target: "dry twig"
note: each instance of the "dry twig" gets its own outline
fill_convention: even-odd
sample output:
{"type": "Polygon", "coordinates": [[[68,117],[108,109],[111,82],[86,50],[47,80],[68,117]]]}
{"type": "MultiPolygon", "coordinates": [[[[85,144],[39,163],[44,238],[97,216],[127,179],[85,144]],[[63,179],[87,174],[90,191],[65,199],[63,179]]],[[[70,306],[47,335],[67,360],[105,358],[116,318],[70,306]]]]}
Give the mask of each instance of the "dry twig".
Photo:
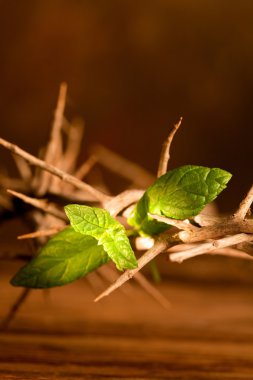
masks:
{"type": "Polygon", "coordinates": [[[146,278],[145,276],[144,276],[139,272],[135,274],[135,279],[145,291],[163,307],[167,310],[171,309],[171,305],[167,298],[163,296],[163,294],[159,291],[158,291],[156,287],[151,284],[146,278]]]}
{"type": "MultiPolygon", "coordinates": [[[[67,84],[63,82],[60,86],[59,94],[52,127],[51,132],[50,138],[47,146],[44,159],[45,163],[50,164],[56,164],[61,156],[62,154],[62,147],[61,128],[63,123],[64,111],[66,102],[67,88],[67,84]]],[[[50,181],[52,180],[51,176],[46,172],[41,173],[40,185],[37,192],[39,196],[44,195],[48,189],[50,185],[50,181]]]]}
{"type": "Polygon", "coordinates": [[[104,208],[105,208],[114,216],[118,215],[119,213],[130,205],[138,201],[142,196],[144,192],[143,190],[136,190],[132,189],[134,190],[127,190],[121,193],[103,204],[104,208]]]}
{"type": "MultiPolygon", "coordinates": [[[[64,153],[61,158],[61,168],[65,171],[69,173],[73,173],[75,169],[77,160],[79,154],[81,149],[81,145],[84,131],[84,125],[81,119],[75,119],[70,125],[66,133],[67,133],[67,140],[66,149],[64,153]]],[[[80,179],[82,178],[77,177],[80,179]]]]}
{"type": "Polygon", "coordinates": [[[204,214],[200,213],[200,214],[194,217],[193,220],[202,227],[206,226],[210,226],[218,223],[222,223],[223,219],[225,222],[226,218],[218,217],[204,214]]]}
{"type": "Polygon", "coordinates": [[[112,285],[94,300],[96,302],[108,295],[118,288],[122,286],[125,282],[132,278],[139,270],[143,268],[146,264],[152,260],[159,254],[168,248],[170,244],[166,239],[160,239],[155,243],[153,247],[144,254],[142,256],[138,261],[138,266],[136,269],[126,270],[112,285]]]}
{"type": "Polygon", "coordinates": [[[233,258],[251,260],[253,260],[253,256],[239,249],[239,245],[242,243],[238,243],[236,247],[238,248],[229,247],[223,248],[219,248],[218,250],[210,251],[210,254],[217,255],[221,255],[233,258]]]}
{"type": "Polygon", "coordinates": [[[180,231],[178,234],[179,239],[183,242],[190,243],[197,242],[209,239],[214,239],[222,236],[235,234],[240,233],[253,233],[253,220],[240,220],[242,219],[237,220],[228,218],[221,223],[219,222],[211,226],[203,227],[193,231],[180,231]]]}
{"type": "Polygon", "coordinates": [[[253,203],[253,185],[252,185],[246,196],[240,204],[238,209],[234,215],[233,214],[233,218],[238,219],[245,219],[246,215],[250,208],[252,203],[253,203]]]}
{"type": "Polygon", "coordinates": [[[235,245],[243,242],[252,241],[253,239],[253,234],[248,235],[246,234],[236,234],[238,235],[229,236],[221,239],[215,240],[211,242],[200,244],[193,248],[185,251],[181,251],[170,255],[170,260],[174,262],[178,262],[180,263],[187,259],[213,251],[217,250],[217,253],[219,248],[223,248],[235,245]]]}
{"type": "Polygon", "coordinates": [[[127,179],[132,182],[138,187],[145,188],[149,186],[154,180],[154,176],[144,169],[138,165],[126,159],[114,152],[100,145],[95,145],[90,151],[96,156],[99,163],[103,166],[107,168],[111,171],[127,179]]]}
{"type": "MultiPolygon", "coordinates": [[[[159,254],[169,248],[169,247],[182,242],[187,243],[202,242],[196,246],[186,251],[181,251],[171,254],[170,258],[174,261],[182,261],[187,258],[193,257],[204,253],[235,245],[244,242],[248,242],[253,240],[253,221],[251,220],[242,219],[245,212],[246,207],[243,206],[244,212],[240,213],[241,217],[233,218],[228,218],[221,223],[220,220],[215,224],[205,227],[189,230],[189,225],[181,222],[179,227],[185,229],[174,234],[175,235],[162,234],[151,249],[146,252],[138,261],[138,266],[136,269],[128,270],[121,275],[111,286],[95,299],[95,303],[118,288],[135,275],[144,266],[159,254]],[[209,239],[215,239],[211,242],[205,243],[203,241],[209,239]],[[216,239],[225,235],[231,235],[218,240],[216,239]]],[[[248,198],[251,197],[250,192],[246,196],[246,201],[241,203],[248,206],[249,204],[248,198]]],[[[238,258],[242,255],[238,254],[238,258]]]]}
{"type": "Polygon", "coordinates": [[[75,177],[81,180],[82,179],[89,173],[95,164],[96,164],[97,160],[96,156],[92,155],[76,170],[75,175],[75,177]]]}
{"type": "Polygon", "coordinates": [[[159,177],[166,173],[167,172],[168,162],[170,158],[170,147],[173,140],[175,134],[181,125],[183,119],[184,118],[180,117],[179,121],[175,124],[169,135],[165,141],[162,147],[162,150],[159,162],[157,177],[159,177]]]}
{"type": "Polygon", "coordinates": [[[25,183],[30,184],[32,179],[32,172],[30,167],[26,161],[22,158],[21,157],[14,154],[13,153],[13,158],[15,162],[21,177],[25,183]]]}
{"type": "Polygon", "coordinates": [[[30,197],[27,196],[18,192],[8,189],[7,192],[16,197],[22,200],[27,203],[32,205],[37,208],[43,210],[43,211],[52,215],[59,219],[66,220],[66,216],[62,211],[58,210],[56,206],[51,203],[47,203],[47,201],[30,197]]]}
{"type": "Polygon", "coordinates": [[[28,289],[26,288],[22,290],[20,295],[17,300],[15,300],[14,304],[13,304],[8,313],[1,322],[0,325],[0,331],[6,330],[20,308],[27,298],[29,294],[31,291],[31,289],[28,289]]]}
{"type": "MultiPolygon", "coordinates": [[[[98,162],[115,173],[124,177],[137,187],[146,188],[155,180],[154,176],[134,163],[103,147],[98,145],[93,148],[93,153],[84,164],[77,168],[77,159],[80,151],[83,126],[79,123],[69,124],[64,117],[64,111],[66,102],[67,86],[64,82],[61,86],[49,141],[44,153],[44,160],[36,157],[0,137],[0,144],[11,151],[14,155],[22,180],[14,186],[14,180],[7,178],[13,185],[6,186],[25,192],[32,189],[40,195],[48,193],[62,196],[69,200],[75,199],[80,202],[97,201],[99,205],[107,209],[112,215],[116,216],[138,201],[145,191],[135,189],[127,190],[114,197],[110,196],[86,183],[81,180],[91,169],[98,162]],[[28,164],[36,166],[34,181],[31,181],[32,172],[28,164]],[[63,138],[66,139],[66,148],[64,151],[63,138]],[[66,133],[66,137],[62,136],[62,132],[66,133]],[[41,173],[38,168],[46,171],[41,173]]],[[[253,233],[253,220],[245,218],[253,200],[253,185],[233,216],[229,218],[223,218],[200,214],[192,219],[201,227],[194,226],[190,221],[177,220],[157,215],[150,214],[154,219],[174,226],[181,231],[163,233],[152,241],[153,246],[142,255],[138,262],[138,268],[125,271],[110,287],[94,300],[99,300],[121,286],[133,276],[148,293],[165,307],[169,307],[168,301],[153,287],[139,271],[164,250],[169,252],[171,261],[181,262],[186,259],[206,253],[219,254],[253,260],[252,256],[247,253],[247,249],[252,249],[253,233]]],[[[38,230],[29,234],[21,235],[18,239],[37,238],[41,243],[44,238],[57,232],[63,228],[63,223],[66,219],[65,214],[53,204],[41,199],[34,198],[9,189],[8,192],[39,209],[44,213],[34,211],[32,215],[37,225],[38,230]]],[[[158,177],[166,173],[170,154],[170,148],[175,134],[182,122],[182,117],[171,131],[163,145],[157,173],[158,177]]],[[[25,289],[3,322],[6,327],[30,291],[25,289]]],[[[98,273],[111,282],[115,276],[108,268],[99,268],[98,273]]],[[[0,203],[4,204],[7,199],[3,199],[0,203]]]]}
{"type": "Polygon", "coordinates": [[[32,165],[34,165],[58,177],[62,180],[74,186],[79,189],[89,193],[95,197],[98,201],[103,202],[109,201],[110,197],[96,189],[86,183],[79,180],[75,177],[59,169],[52,165],[48,164],[42,160],[37,158],[23,150],[17,146],[1,138],[0,139],[0,144],[14,153],[22,157],[32,165]]]}
{"type": "Polygon", "coordinates": [[[54,227],[56,228],[52,228],[45,230],[41,230],[35,231],[31,233],[20,235],[16,238],[19,240],[29,239],[34,238],[44,237],[51,236],[57,233],[63,229],[60,227],[54,227]]]}
{"type": "Polygon", "coordinates": [[[192,225],[189,221],[190,220],[179,220],[166,217],[149,213],[147,214],[152,217],[154,219],[172,226],[176,227],[176,228],[188,231],[198,231],[198,227],[192,225]]]}

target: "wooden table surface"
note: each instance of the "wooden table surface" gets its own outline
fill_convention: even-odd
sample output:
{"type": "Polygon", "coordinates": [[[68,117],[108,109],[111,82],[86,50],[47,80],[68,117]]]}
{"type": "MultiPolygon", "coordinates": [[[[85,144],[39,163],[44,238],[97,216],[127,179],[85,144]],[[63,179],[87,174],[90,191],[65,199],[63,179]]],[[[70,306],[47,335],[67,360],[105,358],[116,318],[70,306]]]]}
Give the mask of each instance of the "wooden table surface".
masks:
{"type": "MultiPolygon", "coordinates": [[[[206,285],[165,281],[159,288],[168,298],[172,305],[169,311],[164,310],[136,285],[129,289],[127,295],[119,291],[97,304],[93,303],[94,294],[86,281],[81,280],[74,284],[48,292],[32,291],[26,303],[22,308],[8,330],[0,335],[0,379],[37,379],[41,380],[56,379],[183,379],[191,380],[206,379],[253,379],[253,298],[252,285],[206,285]]],[[[5,264],[5,270],[1,270],[0,287],[0,314],[2,317],[21,290],[8,285],[9,278],[16,268],[16,264],[5,264]]]]}
{"type": "MultiPolygon", "coordinates": [[[[188,261],[182,265],[169,265],[168,261],[162,262],[162,267],[167,269],[167,279],[158,287],[171,302],[171,307],[169,311],[164,310],[133,282],[131,287],[126,284],[124,292],[118,291],[97,304],[93,304],[94,292],[85,279],[67,286],[49,291],[32,291],[8,330],[0,334],[0,380],[53,379],[171,379],[175,380],[224,379],[253,379],[253,283],[252,279],[253,267],[252,263],[227,259],[204,257],[188,261]]],[[[4,316],[9,308],[20,294],[22,289],[10,287],[8,281],[22,263],[0,260],[0,317],[4,316]]],[[[1,254],[8,255],[12,252],[25,252],[27,248],[26,244],[16,240],[16,234],[24,232],[12,221],[0,227],[0,246],[1,254]]],[[[105,289],[108,283],[97,284],[95,294],[105,289]]]]}

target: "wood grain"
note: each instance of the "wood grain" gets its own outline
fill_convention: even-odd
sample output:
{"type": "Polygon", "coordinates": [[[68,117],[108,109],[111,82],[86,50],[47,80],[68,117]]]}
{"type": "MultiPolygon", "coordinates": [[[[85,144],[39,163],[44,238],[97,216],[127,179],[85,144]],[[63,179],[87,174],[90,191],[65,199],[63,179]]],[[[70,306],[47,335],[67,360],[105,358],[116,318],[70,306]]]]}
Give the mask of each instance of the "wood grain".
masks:
{"type": "MultiPolygon", "coordinates": [[[[98,287],[96,295],[85,279],[67,286],[49,291],[32,291],[7,332],[0,333],[0,380],[24,380],[36,379],[40,380],[95,379],[138,379],[209,380],[214,379],[253,380],[253,295],[252,266],[239,260],[202,257],[197,260],[190,260],[186,265],[170,264],[164,259],[163,266],[168,265],[167,276],[159,288],[172,304],[170,311],[164,310],[136,285],[125,294],[117,291],[99,303],[93,304],[93,298],[109,284],[98,287]]],[[[11,287],[8,283],[11,277],[23,262],[0,261],[0,316],[2,318],[22,290],[11,287]]],[[[26,231],[17,228],[12,222],[5,229],[2,225],[0,232],[0,251],[7,254],[14,251],[26,252],[27,248],[23,242],[17,242],[15,236],[26,231]]]]}

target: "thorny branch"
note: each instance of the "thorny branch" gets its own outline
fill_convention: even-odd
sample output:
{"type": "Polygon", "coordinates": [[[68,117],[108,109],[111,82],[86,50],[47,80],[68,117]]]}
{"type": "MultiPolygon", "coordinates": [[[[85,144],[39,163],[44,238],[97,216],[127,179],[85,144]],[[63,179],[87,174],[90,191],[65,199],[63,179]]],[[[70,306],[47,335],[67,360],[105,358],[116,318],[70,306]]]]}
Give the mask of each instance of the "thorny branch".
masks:
{"type": "MultiPolygon", "coordinates": [[[[32,214],[33,220],[37,227],[34,232],[19,236],[19,239],[27,239],[36,238],[39,242],[62,229],[66,220],[65,214],[53,203],[39,197],[51,195],[63,197],[70,201],[93,202],[106,209],[115,217],[120,214],[125,225],[127,211],[143,196],[144,190],[154,181],[155,177],[144,169],[104,147],[97,145],[92,149],[91,154],[83,164],[77,166],[77,161],[81,145],[81,138],[83,134],[83,126],[80,121],[68,122],[63,115],[66,103],[67,87],[64,82],[61,87],[55,112],[51,135],[42,158],[38,158],[30,154],[19,147],[1,138],[0,144],[12,152],[22,179],[12,179],[7,176],[1,178],[5,187],[14,189],[0,195],[0,206],[9,210],[13,208],[11,196],[19,198],[35,207],[37,211],[32,214]],[[130,181],[131,188],[115,196],[108,195],[82,180],[94,167],[97,163],[130,181]],[[30,166],[36,166],[36,171],[32,173],[30,166]]],[[[151,247],[138,259],[138,268],[125,271],[111,286],[95,299],[95,302],[106,296],[121,286],[133,277],[154,298],[167,309],[170,304],[161,294],[139,271],[162,252],[168,252],[171,261],[181,262],[190,258],[207,253],[224,255],[252,260],[253,220],[246,217],[253,201],[253,185],[233,216],[223,217],[200,214],[190,220],[181,221],[150,214],[153,218],[176,227],[152,239],[142,242],[142,246],[151,247]]],[[[174,136],[183,121],[181,117],[171,131],[162,148],[157,175],[158,177],[166,173],[170,156],[170,149],[174,136]]],[[[26,298],[30,291],[25,290],[15,303],[4,321],[6,327],[26,298]]],[[[116,273],[111,267],[103,267],[97,271],[103,278],[110,282],[114,280],[116,273]]]]}
{"type": "MultiPolygon", "coordinates": [[[[97,162],[106,167],[109,165],[110,169],[129,180],[132,186],[145,188],[154,181],[154,176],[142,168],[105,148],[97,146],[92,154],[84,163],[79,166],[77,164],[84,129],[81,121],[77,119],[70,123],[64,118],[64,111],[66,103],[67,86],[64,82],[60,87],[60,91],[49,141],[40,158],[35,157],[17,146],[1,138],[0,144],[11,151],[22,180],[1,176],[2,187],[13,188],[6,193],[1,194],[0,205],[7,210],[13,210],[12,198],[16,197],[38,209],[30,215],[38,229],[33,232],[18,236],[18,239],[37,239],[40,245],[45,243],[46,237],[53,235],[62,229],[66,220],[65,214],[53,203],[39,197],[43,195],[50,195],[63,197],[70,201],[87,202],[95,202],[109,210],[115,217],[128,206],[137,202],[143,194],[144,190],[127,190],[115,197],[109,196],[92,186],[80,180],[89,173],[97,162]],[[63,144],[63,134],[66,134],[66,143],[63,144]],[[32,173],[31,166],[36,166],[36,171],[32,173]],[[58,179],[62,181],[61,186],[58,179]],[[36,196],[31,196],[32,192],[36,196]]],[[[139,273],[136,277],[136,281],[142,286],[145,291],[165,308],[169,308],[169,303],[161,293],[139,273]]],[[[30,291],[25,290],[15,302],[6,317],[2,322],[2,328],[6,328],[28,296],[30,291]]],[[[105,267],[100,270],[102,276],[112,281],[117,275],[115,268],[105,267]]],[[[22,259],[23,255],[16,254],[8,257],[22,259]]]]}
{"type": "MultiPolygon", "coordinates": [[[[182,230],[173,234],[162,234],[152,248],[145,253],[141,257],[138,261],[138,267],[135,269],[126,271],[105,291],[94,300],[97,301],[108,295],[121,286],[130,279],[145,265],[155,258],[159,254],[165,251],[171,246],[182,243],[200,243],[195,247],[185,251],[183,247],[179,252],[171,255],[171,261],[176,261],[181,262],[192,257],[214,251],[220,248],[230,247],[243,242],[249,242],[253,241],[253,220],[248,221],[239,219],[235,220],[231,220],[231,218],[227,218],[226,222],[221,223],[219,222],[209,227],[203,227],[190,230],[188,223],[182,222],[184,223],[176,226],[182,230]],[[217,237],[223,236],[229,234],[234,234],[222,239],[217,239],[217,237]],[[211,243],[202,243],[209,239],[213,239],[211,243]]],[[[248,258],[249,255],[241,255],[241,252],[238,252],[237,258],[248,258]]],[[[222,252],[226,255],[226,252],[222,252]]]]}
{"type": "Polygon", "coordinates": [[[79,189],[89,193],[94,196],[94,200],[102,202],[108,201],[110,197],[84,182],[81,181],[75,177],[65,172],[50,164],[48,164],[44,161],[32,155],[15,145],[1,138],[0,139],[0,145],[1,145],[8,149],[12,152],[24,158],[28,162],[32,165],[34,165],[58,177],[63,181],[72,185],[79,189]]]}
{"type": "Polygon", "coordinates": [[[251,205],[253,202],[253,183],[249,191],[246,196],[242,201],[238,209],[234,215],[233,216],[234,219],[239,219],[244,220],[246,216],[250,209],[251,205]]]}
{"type": "Polygon", "coordinates": [[[167,172],[168,162],[170,158],[170,147],[171,145],[175,134],[181,125],[183,119],[184,118],[180,117],[179,121],[175,124],[173,128],[169,134],[162,147],[158,169],[157,176],[158,178],[167,172]]]}
{"type": "Polygon", "coordinates": [[[8,327],[10,323],[14,318],[16,314],[20,308],[27,298],[31,291],[32,290],[28,288],[24,288],[26,289],[23,289],[15,302],[11,307],[7,314],[3,319],[1,322],[0,329],[0,330],[4,330],[8,327]]]}
{"type": "MultiPolygon", "coordinates": [[[[66,103],[67,91],[67,84],[63,82],[60,86],[59,94],[56,109],[54,115],[54,119],[52,127],[51,132],[50,138],[45,152],[44,161],[49,164],[57,164],[57,162],[62,155],[63,144],[62,143],[61,130],[63,123],[64,115],[64,111],[66,103]]],[[[52,179],[48,172],[42,171],[40,181],[40,186],[37,192],[40,197],[45,194],[49,186],[52,179]]]]}
{"type": "Polygon", "coordinates": [[[135,163],[129,161],[118,154],[100,145],[95,145],[91,150],[92,154],[94,154],[100,164],[105,167],[117,174],[122,176],[127,179],[131,182],[138,188],[146,188],[151,185],[155,178],[153,175],[135,163]]]}
{"type": "Polygon", "coordinates": [[[8,189],[7,188],[7,192],[12,195],[35,207],[45,212],[54,216],[59,219],[66,220],[66,216],[62,211],[58,210],[56,206],[52,204],[47,203],[47,201],[45,200],[33,198],[15,191],[8,189]]]}

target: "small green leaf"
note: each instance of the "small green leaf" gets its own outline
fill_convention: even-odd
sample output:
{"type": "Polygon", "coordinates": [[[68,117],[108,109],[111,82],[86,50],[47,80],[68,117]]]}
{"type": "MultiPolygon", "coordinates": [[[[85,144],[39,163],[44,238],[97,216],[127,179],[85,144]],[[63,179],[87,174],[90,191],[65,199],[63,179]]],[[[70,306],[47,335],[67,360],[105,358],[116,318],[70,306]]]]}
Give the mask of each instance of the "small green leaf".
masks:
{"type": "Polygon", "coordinates": [[[11,285],[33,288],[47,288],[57,286],[65,285],[86,275],[107,262],[109,258],[103,247],[97,244],[97,240],[91,237],[83,235],[77,232],[72,227],[68,227],[53,237],[41,250],[38,256],[30,261],[27,265],[20,269],[19,271],[11,281],[11,285]]]}
{"type": "Polygon", "coordinates": [[[168,172],[156,180],[147,190],[134,209],[132,214],[128,220],[128,223],[133,226],[142,234],[151,235],[159,233],[168,229],[168,225],[154,220],[147,214],[150,213],[161,215],[176,219],[183,219],[191,217],[198,214],[205,206],[216,198],[222,190],[226,188],[226,185],[231,178],[231,174],[224,170],[216,168],[210,168],[198,166],[186,165],[168,172]]]}
{"type": "Polygon", "coordinates": [[[137,268],[137,262],[129,241],[126,235],[126,232],[123,226],[118,222],[104,209],[80,205],[72,204],[65,207],[65,211],[73,228],[78,232],[87,236],[91,236],[98,240],[98,244],[103,246],[104,249],[115,264],[119,270],[137,268]]]}

